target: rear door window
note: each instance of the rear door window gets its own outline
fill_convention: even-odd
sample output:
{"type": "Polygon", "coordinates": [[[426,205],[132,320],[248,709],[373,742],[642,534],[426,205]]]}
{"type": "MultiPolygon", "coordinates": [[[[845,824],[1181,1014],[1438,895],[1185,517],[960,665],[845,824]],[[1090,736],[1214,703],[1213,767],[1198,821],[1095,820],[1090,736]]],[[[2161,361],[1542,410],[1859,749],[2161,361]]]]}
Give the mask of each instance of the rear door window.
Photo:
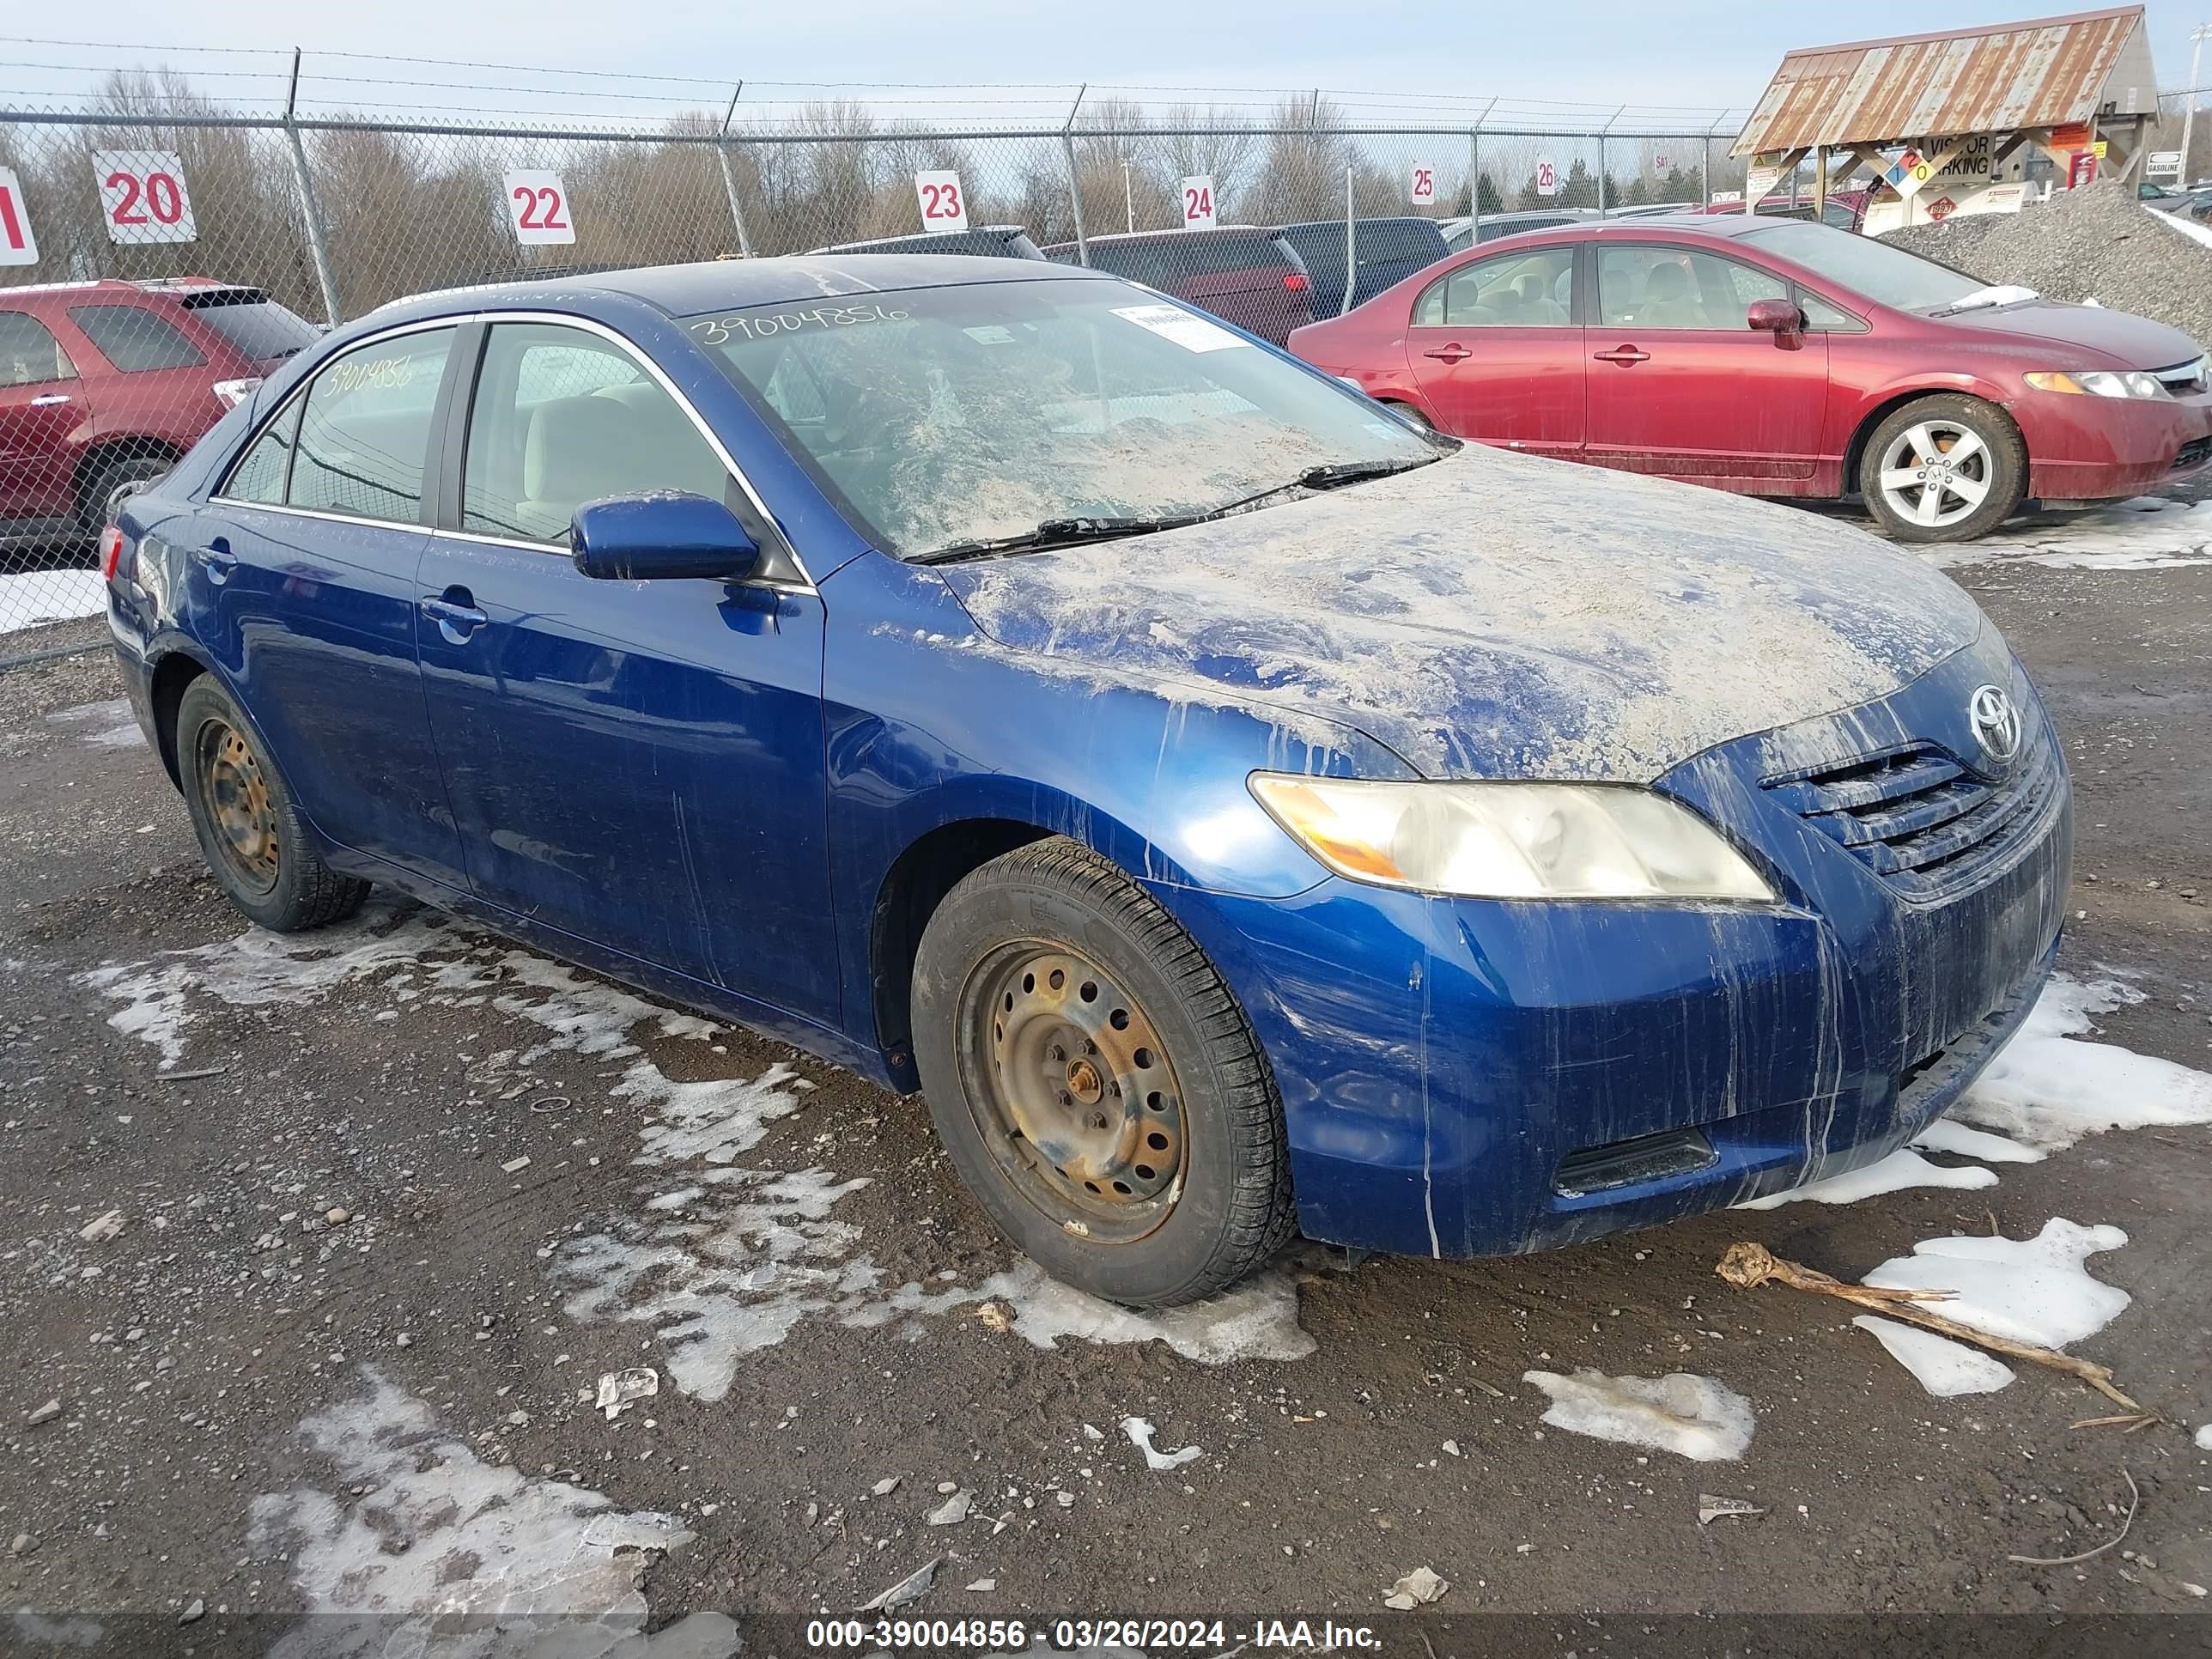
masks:
{"type": "Polygon", "coordinates": [[[76,368],[53,334],[36,318],[21,310],[0,309],[0,386],[25,386],[77,379],[76,368]]]}
{"type": "Polygon", "coordinates": [[[127,374],[205,366],[205,359],[201,351],[166,319],[145,306],[94,304],[70,307],[69,318],[117,371],[127,374]]]}
{"type": "Polygon", "coordinates": [[[307,393],[287,500],[293,507],[396,523],[416,523],[422,518],[423,478],[437,395],[455,331],[443,328],[372,342],[341,356],[319,370],[307,393]]]}

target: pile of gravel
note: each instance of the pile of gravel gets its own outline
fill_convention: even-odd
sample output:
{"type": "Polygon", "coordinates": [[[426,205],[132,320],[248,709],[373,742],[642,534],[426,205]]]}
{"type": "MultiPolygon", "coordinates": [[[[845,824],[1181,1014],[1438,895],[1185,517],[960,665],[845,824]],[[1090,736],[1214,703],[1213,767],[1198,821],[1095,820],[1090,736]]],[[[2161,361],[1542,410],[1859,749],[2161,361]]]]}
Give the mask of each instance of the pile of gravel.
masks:
{"type": "Polygon", "coordinates": [[[1987,283],[2020,283],[2056,301],[2094,300],[2106,307],[2155,319],[2181,330],[2201,344],[2212,344],[2212,249],[2161,222],[2136,202],[2132,184],[2106,181],[2056,195],[2048,204],[2031,204],[2017,215],[1984,215],[1894,230],[1881,239],[1965,270],[1987,283]]]}

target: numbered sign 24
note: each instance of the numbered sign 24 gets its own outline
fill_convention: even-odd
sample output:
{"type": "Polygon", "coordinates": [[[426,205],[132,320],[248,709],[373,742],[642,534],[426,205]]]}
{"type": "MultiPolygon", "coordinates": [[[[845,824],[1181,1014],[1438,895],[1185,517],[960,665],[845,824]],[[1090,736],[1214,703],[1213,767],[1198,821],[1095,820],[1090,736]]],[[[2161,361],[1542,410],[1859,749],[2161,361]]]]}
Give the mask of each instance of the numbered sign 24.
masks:
{"type": "Polygon", "coordinates": [[[21,186],[15,170],[0,166],[0,265],[31,265],[38,262],[38,250],[21,186]]]}
{"type": "Polygon", "coordinates": [[[957,171],[942,170],[917,172],[914,181],[924,232],[960,232],[969,228],[966,198],[957,171]]]}
{"type": "Polygon", "coordinates": [[[1409,184],[1409,202],[1415,206],[1429,206],[1434,204],[1436,198],[1436,178],[1434,166],[1427,164],[1414,164],[1411,170],[1409,184]]]}
{"type": "Polygon", "coordinates": [[[518,245],[573,244],[576,240],[569,200],[561,174],[550,170],[507,170],[504,174],[507,206],[518,245]]]}
{"type": "Polygon", "coordinates": [[[91,156],[108,236],[118,245],[189,243],[196,240],[196,229],[180,157],[176,153],[144,150],[95,150],[91,156]]]}
{"type": "Polygon", "coordinates": [[[1549,155],[1540,155],[1535,163],[1534,177],[1536,193],[1543,198],[1557,195],[1559,177],[1555,160],[1549,155]]]}
{"type": "Polygon", "coordinates": [[[1215,182],[1212,175],[1194,175],[1181,179],[1181,192],[1183,216],[1183,228],[1187,230],[1211,230],[1217,226],[1215,182]]]}

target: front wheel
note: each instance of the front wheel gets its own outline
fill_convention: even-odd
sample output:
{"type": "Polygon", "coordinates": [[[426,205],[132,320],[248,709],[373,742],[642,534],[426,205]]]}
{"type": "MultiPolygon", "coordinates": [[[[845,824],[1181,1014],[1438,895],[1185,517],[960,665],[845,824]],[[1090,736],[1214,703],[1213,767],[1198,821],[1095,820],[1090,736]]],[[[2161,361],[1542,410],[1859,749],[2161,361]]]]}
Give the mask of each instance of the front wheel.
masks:
{"type": "Polygon", "coordinates": [[[2014,510],[2025,493],[2028,468],[2027,450],[2016,428],[2002,412],[1976,397],[1941,393],[1915,400],[1887,416],[1867,441],[1861,464],[1860,489],[1869,508],[1883,532],[1901,542],[1936,543],[1972,539],[1993,529],[2014,510]]]}
{"type": "Polygon", "coordinates": [[[1136,1307],[1179,1304],[1218,1292],[1252,1273],[1290,1237],[1293,1218],[1280,1101],[1254,1033],[1228,985],[1174,917],[1115,868],[1072,841],[1052,836],[981,866],[956,886],[931,917],[916,956],[912,1010],[915,1055],[938,1133],[971,1194],[1017,1245],[1064,1283],[1136,1307]]]}

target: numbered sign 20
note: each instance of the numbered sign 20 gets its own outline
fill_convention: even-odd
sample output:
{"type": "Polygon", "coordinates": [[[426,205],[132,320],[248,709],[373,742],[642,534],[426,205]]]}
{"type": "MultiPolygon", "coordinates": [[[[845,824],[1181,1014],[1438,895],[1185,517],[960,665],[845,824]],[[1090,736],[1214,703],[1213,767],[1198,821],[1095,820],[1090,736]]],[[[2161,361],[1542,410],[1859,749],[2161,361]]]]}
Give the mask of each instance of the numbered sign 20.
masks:
{"type": "Polygon", "coordinates": [[[0,265],[30,265],[38,262],[38,250],[21,186],[15,170],[0,166],[0,265]]]}
{"type": "Polygon", "coordinates": [[[503,174],[507,210],[517,242],[520,245],[574,244],[576,239],[569,199],[560,173],[549,170],[508,170],[503,174]]]}
{"type": "Polygon", "coordinates": [[[95,150],[91,156],[108,236],[118,245],[189,243],[196,240],[196,229],[180,157],[175,153],[143,150],[95,150]]]}
{"type": "Polygon", "coordinates": [[[1543,198],[1557,195],[1559,176],[1555,160],[1548,155],[1540,155],[1535,163],[1534,178],[1536,193],[1543,198]]]}
{"type": "Polygon", "coordinates": [[[1433,166],[1426,164],[1414,164],[1411,170],[1409,184],[1409,201],[1413,206],[1423,207],[1432,205],[1436,198],[1436,178],[1433,166]]]}
{"type": "Polygon", "coordinates": [[[914,179],[924,232],[960,232],[969,228],[966,198],[957,171],[918,171],[914,179]]]}
{"type": "Polygon", "coordinates": [[[1217,225],[1215,183],[1212,175],[1195,175],[1181,179],[1181,191],[1183,216],[1183,228],[1187,230],[1211,230],[1217,225]]]}

